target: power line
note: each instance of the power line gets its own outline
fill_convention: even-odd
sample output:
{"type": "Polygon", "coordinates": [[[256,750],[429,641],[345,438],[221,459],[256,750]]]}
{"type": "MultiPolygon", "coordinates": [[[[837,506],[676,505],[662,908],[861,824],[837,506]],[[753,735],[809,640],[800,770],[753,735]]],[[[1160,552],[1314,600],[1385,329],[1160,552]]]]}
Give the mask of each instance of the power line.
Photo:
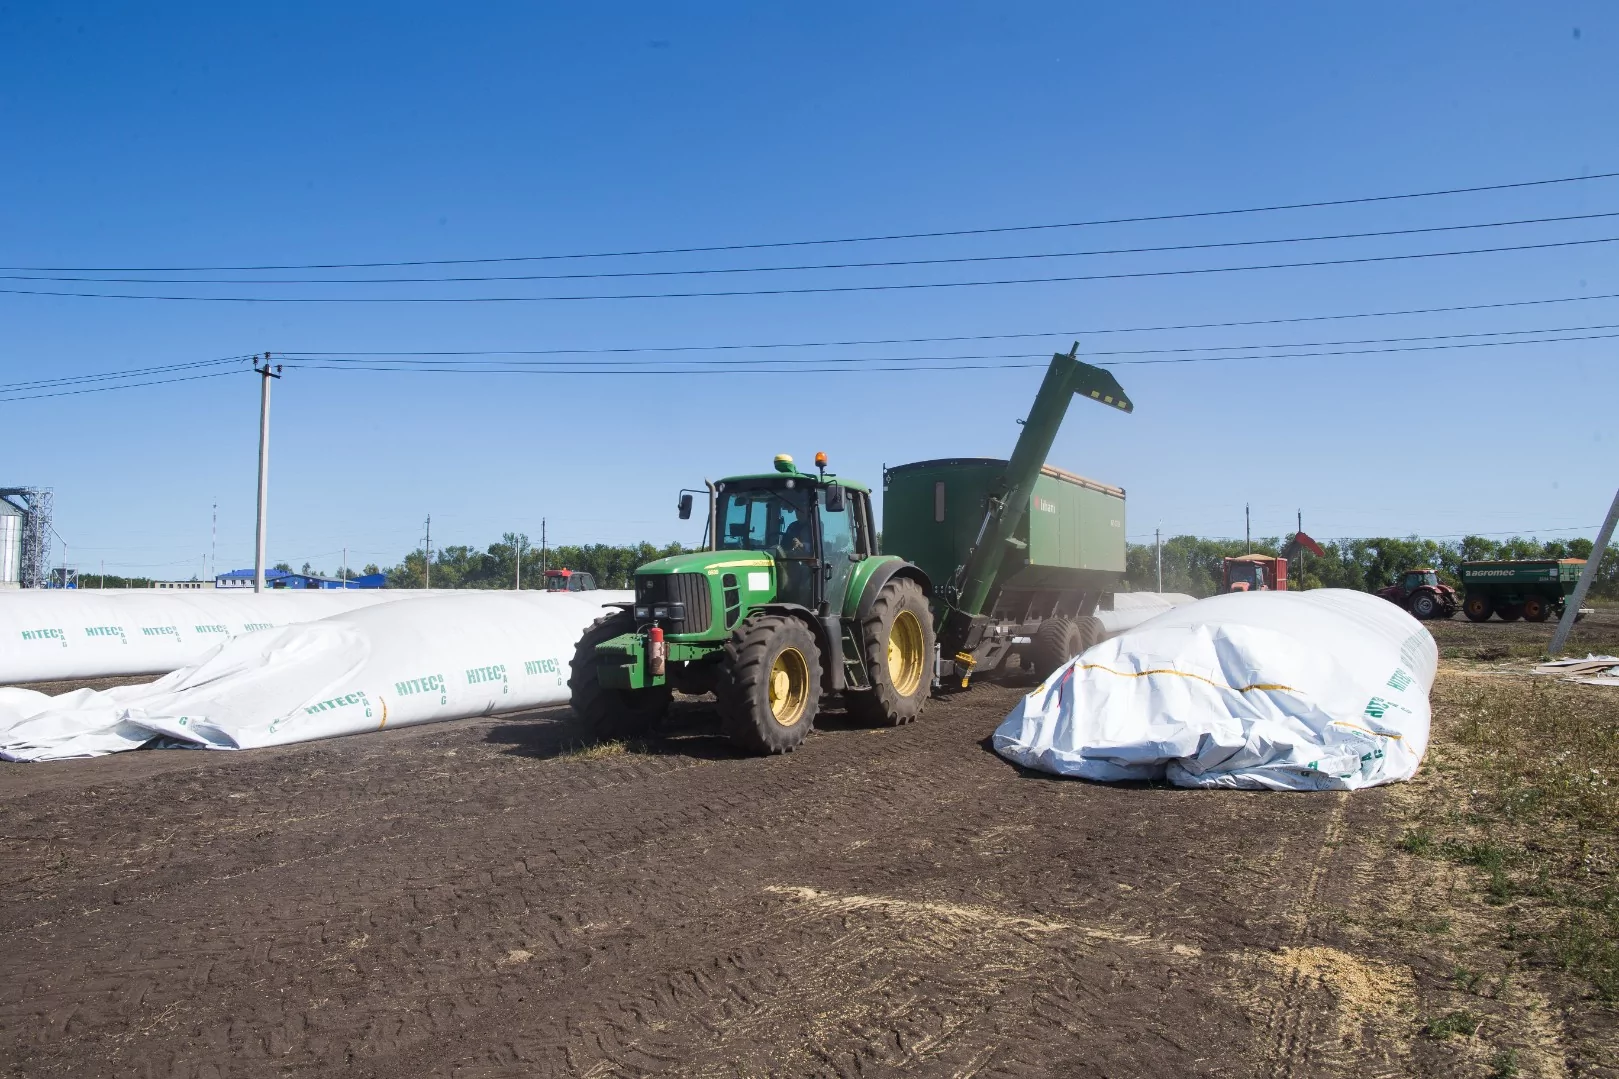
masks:
{"type": "MultiPolygon", "coordinates": [[[[773,366],[729,368],[721,370],[685,367],[652,368],[552,367],[443,367],[331,362],[287,362],[288,369],[376,372],[480,375],[491,374],[634,376],[653,375],[714,375],[804,373],[988,370],[1012,370],[1044,368],[1047,362],[1025,363],[959,363],[949,362],[973,357],[915,357],[930,363],[883,366],[906,358],[877,358],[843,361],[847,366],[823,367],[773,366]]],[[[1572,337],[1461,343],[1384,348],[1230,356],[1184,357],[1099,361],[1098,366],[1126,366],[1156,364],[1218,363],[1253,360],[1311,358],[1398,353],[1475,348],[1567,343],[1594,340],[1619,339],[1619,332],[1572,337]]]]}
{"type": "Polygon", "coordinates": [[[150,273],[271,271],[280,270],[363,269],[417,266],[442,266],[707,253],[1002,234],[1206,218],[1366,204],[1532,188],[1619,178],[1619,171],[1593,174],[1382,195],[1200,211],[1169,213],[1036,224],[800,240],[581,253],[451,259],[221,266],[122,267],[0,266],[5,272],[146,272],[150,273]]]}
{"type": "Polygon", "coordinates": [[[1619,210],[1586,214],[1440,226],[1248,240],[1071,251],[812,264],[548,274],[415,277],[314,278],[171,278],[0,274],[0,280],[83,283],[188,284],[321,285],[440,284],[588,280],[794,272],[968,264],[1033,260],[1178,252],[1389,237],[1603,219],[1619,217],[1619,210]]]}
{"type": "Polygon", "coordinates": [[[46,290],[0,289],[0,294],[82,298],[221,303],[383,303],[519,303],[714,298],[853,293],[1140,279],[1381,263],[1584,246],[1619,242],[1619,237],[1598,238],[1456,250],[1265,264],[1080,275],[983,280],[677,292],[528,296],[415,297],[273,297],[111,293],[46,290]]]}
{"type": "MultiPolygon", "coordinates": [[[[1108,350],[1087,350],[1087,357],[1261,350],[1284,348],[1315,348],[1345,345],[1381,344],[1540,334],[1562,334],[1619,328],[1619,322],[1589,325],[1498,331],[1325,341],[1108,350]]],[[[492,359],[507,353],[464,353],[442,358],[417,358],[417,353],[365,353],[369,357],[390,358],[392,363],[419,366],[443,366],[450,368],[461,365],[499,363],[506,365],[542,367],[586,363],[599,367],[641,365],[663,362],[649,359],[565,360],[492,359]]],[[[938,360],[1029,359],[1045,355],[1025,352],[942,356],[913,356],[762,359],[756,358],[696,358],[671,361],[684,364],[725,365],[834,363],[838,364],[938,360]]],[[[300,353],[280,353],[287,360],[324,360],[348,364],[353,354],[312,352],[300,353]]]]}
{"type": "Polygon", "coordinates": [[[246,360],[246,355],[209,360],[142,368],[138,370],[70,376],[5,384],[0,384],[0,393],[59,386],[83,384],[92,382],[144,377],[154,374],[216,366],[246,360]]]}
{"type": "Polygon", "coordinates": [[[787,349],[964,342],[1044,338],[1067,338],[1102,335],[1245,327],[1447,313],[1583,302],[1619,298],[1619,292],[1595,295],[1394,310],[1280,318],[1128,327],[1101,327],[1036,332],[847,340],[567,349],[360,351],[283,352],[288,357],[390,356],[594,355],[599,354],[690,352],[701,351],[787,349]]]}
{"type": "Polygon", "coordinates": [[[23,396],[0,397],[0,403],[8,403],[57,397],[170,384],[231,375],[241,373],[236,371],[221,371],[166,379],[93,387],[85,389],[69,390],[23,396]]]}

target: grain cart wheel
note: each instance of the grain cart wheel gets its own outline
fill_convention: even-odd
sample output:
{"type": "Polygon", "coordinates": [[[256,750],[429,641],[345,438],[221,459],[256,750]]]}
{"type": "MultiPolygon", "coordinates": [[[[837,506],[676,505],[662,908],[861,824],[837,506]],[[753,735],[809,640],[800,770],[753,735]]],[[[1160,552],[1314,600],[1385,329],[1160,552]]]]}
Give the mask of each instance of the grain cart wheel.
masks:
{"type": "Polygon", "coordinates": [[[618,611],[598,619],[586,631],[576,647],[569,682],[571,707],[596,737],[604,740],[628,738],[650,733],[663,718],[672,697],[671,688],[666,686],[635,690],[606,688],[599,684],[596,645],[636,629],[631,612],[618,611]]]}
{"type": "Polygon", "coordinates": [[[1475,622],[1483,622],[1488,620],[1493,610],[1493,603],[1486,595],[1479,593],[1473,593],[1466,596],[1464,603],[1464,611],[1468,619],[1475,622]]]}
{"type": "Polygon", "coordinates": [[[1081,640],[1081,653],[1098,643],[1106,636],[1106,629],[1101,620],[1093,616],[1087,616],[1077,620],[1076,624],[1080,632],[1081,640]]]}
{"type": "Polygon", "coordinates": [[[1426,620],[1434,617],[1438,605],[1432,593],[1422,592],[1412,597],[1409,610],[1414,617],[1420,620],[1426,620]]]}
{"type": "Polygon", "coordinates": [[[892,577],[883,585],[861,627],[861,649],[871,685],[870,690],[848,693],[848,711],[863,722],[896,726],[912,722],[921,714],[931,690],[931,669],[935,638],[929,605],[919,583],[907,578],[892,577]]]}
{"type": "Polygon", "coordinates": [[[808,735],[821,704],[821,653],[812,631],[802,622],[790,616],[763,614],[748,618],[737,627],[727,643],[715,690],[717,704],[727,736],[739,746],[758,753],[777,754],[793,751],[808,735]]]}
{"type": "Polygon", "coordinates": [[[1550,614],[1550,606],[1542,596],[1529,596],[1522,605],[1522,615],[1525,620],[1533,622],[1545,622],[1550,614]]]}
{"type": "Polygon", "coordinates": [[[1524,608],[1524,604],[1512,604],[1499,607],[1496,612],[1503,621],[1511,622],[1517,620],[1522,616],[1524,608]]]}
{"type": "Polygon", "coordinates": [[[1034,633],[1031,644],[1031,652],[1034,662],[1036,676],[1043,682],[1071,658],[1083,651],[1086,645],[1080,625],[1072,620],[1059,616],[1042,621],[1034,633]]]}

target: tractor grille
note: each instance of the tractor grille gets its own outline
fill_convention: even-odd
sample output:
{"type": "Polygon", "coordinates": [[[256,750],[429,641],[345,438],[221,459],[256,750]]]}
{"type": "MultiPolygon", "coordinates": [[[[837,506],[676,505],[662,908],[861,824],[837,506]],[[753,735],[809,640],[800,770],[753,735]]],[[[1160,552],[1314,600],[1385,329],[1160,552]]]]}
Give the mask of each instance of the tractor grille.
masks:
{"type": "Polygon", "coordinates": [[[647,575],[636,579],[636,605],[669,602],[679,602],[685,605],[686,616],[683,623],[671,623],[668,628],[672,633],[704,633],[711,627],[712,617],[710,590],[706,575],[698,573],[683,573],[670,575],[647,575]]]}

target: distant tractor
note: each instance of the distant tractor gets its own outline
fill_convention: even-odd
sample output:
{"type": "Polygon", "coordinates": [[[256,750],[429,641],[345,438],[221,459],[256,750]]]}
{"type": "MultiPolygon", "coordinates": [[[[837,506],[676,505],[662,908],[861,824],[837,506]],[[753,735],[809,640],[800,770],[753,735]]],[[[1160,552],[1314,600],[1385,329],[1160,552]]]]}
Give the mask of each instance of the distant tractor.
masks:
{"type": "Polygon", "coordinates": [[[1439,581],[1437,573],[1433,568],[1424,567],[1406,570],[1394,584],[1379,590],[1377,594],[1403,608],[1419,620],[1436,619],[1448,619],[1454,616],[1460,608],[1460,600],[1455,590],[1439,581]]]}
{"type": "Polygon", "coordinates": [[[1258,554],[1224,558],[1221,593],[1257,591],[1287,591],[1288,567],[1287,560],[1280,557],[1258,554]]]}
{"type": "Polygon", "coordinates": [[[598,586],[592,574],[563,568],[544,570],[544,586],[546,592],[575,592],[596,590],[598,586]]]}
{"type": "MultiPolygon", "coordinates": [[[[1133,408],[1110,373],[1078,361],[1074,353],[1054,355],[1010,461],[928,462],[889,470],[890,499],[901,489],[927,493],[927,510],[908,537],[888,508],[886,541],[908,557],[879,553],[870,489],[826,473],[826,454],[816,454],[816,472],[801,472],[788,455],[777,455],[772,472],[730,477],[709,485],[708,549],[659,559],[636,570],[633,598],[586,631],[572,660],[570,684],[572,708],[602,737],[646,732],[664,716],[674,693],[713,693],[723,727],[733,741],[754,752],[788,753],[803,741],[827,698],[837,695],[852,716],[868,722],[898,726],[918,718],[936,685],[966,686],[975,668],[990,669],[1018,649],[1042,647],[1066,660],[1094,633],[1082,620],[1094,612],[1102,590],[1123,577],[1123,491],[1045,468],[1044,461],[1072,397],[1083,396],[1127,412],[1133,408]],[[1110,549],[1094,572],[1082,568],[1095,543],[1087,529],[1107,534],[1110,549]]],[[[691,517],[692,496],[682,491],[680,516],[691,517]]]]}
{"type": "Polygon", "coordinates": [[[1521,618],[1541,623],[1554,614],[1561,616],[1568,598],[1574,591],[1585,560],[1569,558],[1463,562],[1459,570],[1465,596],[1462,608],[1469,619],[1476,622],[1487,621],[1493,612],[1506,622],[1521,618]]]}

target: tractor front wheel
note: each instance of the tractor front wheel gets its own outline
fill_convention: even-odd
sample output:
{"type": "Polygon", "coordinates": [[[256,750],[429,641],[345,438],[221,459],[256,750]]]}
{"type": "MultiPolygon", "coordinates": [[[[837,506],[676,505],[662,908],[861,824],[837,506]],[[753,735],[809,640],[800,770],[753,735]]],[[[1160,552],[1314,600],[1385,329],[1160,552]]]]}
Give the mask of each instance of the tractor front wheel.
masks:
{"type": "Polygon", "coordinates": [[[1409,608],[1411,615],[1420,620],[1426,620],[1434,617],[1438,605],[1432,593],[1422,592],[1412,597],[1409,608]]]}
{"type": "Polygon", "coordinates": [[[917,581],[897,576],[884,583],[861,627],[861,648],[871,688],[847,694],[849,712],[864,722],[894,726],[910,723],[921,715],[931,690],[931,663],[936,641],[928,602],[917,581]]]}
{"type": "Polygon", "coordinates": [[[1483,594],[1475,593],[1467,596],[1464,603],[1464,611],[1468,619],[1475,622],[1483,622],[1488,620],[1494,608],[1491,600],[1483,594]]]}
{"type": "Polygon", "coordinates": [[[815,636],[803,622],[791,616],[764,614],[748,618],[736,628],[726,645],[715,689],[717,705],[726,733],[734,743],[755,753],[776,754],[791,752],[808,736],[821,703],[821,657],[815,636]]]}
{"type": "Polygon", "coordinates": [[[589,627],[577,645],[570,669],[570,704],[575,713],[598,739],[609,740],[642,736],[652,732],[664,716],[671,701],[672,693],[668,685],[632,690],[603,687],[600,682],[596,651],[598,644],[635,630],[635,622],[629,611],[619,611],[599,619],[589,627]]]}
{"type": "Polygon", "coordinates": [[[1550,614],[1550,606],[1542,596],[1529,596],[1522,605],[1522,616],[1526,621],[1535,622],[1545,622],[1550,614]]]}

